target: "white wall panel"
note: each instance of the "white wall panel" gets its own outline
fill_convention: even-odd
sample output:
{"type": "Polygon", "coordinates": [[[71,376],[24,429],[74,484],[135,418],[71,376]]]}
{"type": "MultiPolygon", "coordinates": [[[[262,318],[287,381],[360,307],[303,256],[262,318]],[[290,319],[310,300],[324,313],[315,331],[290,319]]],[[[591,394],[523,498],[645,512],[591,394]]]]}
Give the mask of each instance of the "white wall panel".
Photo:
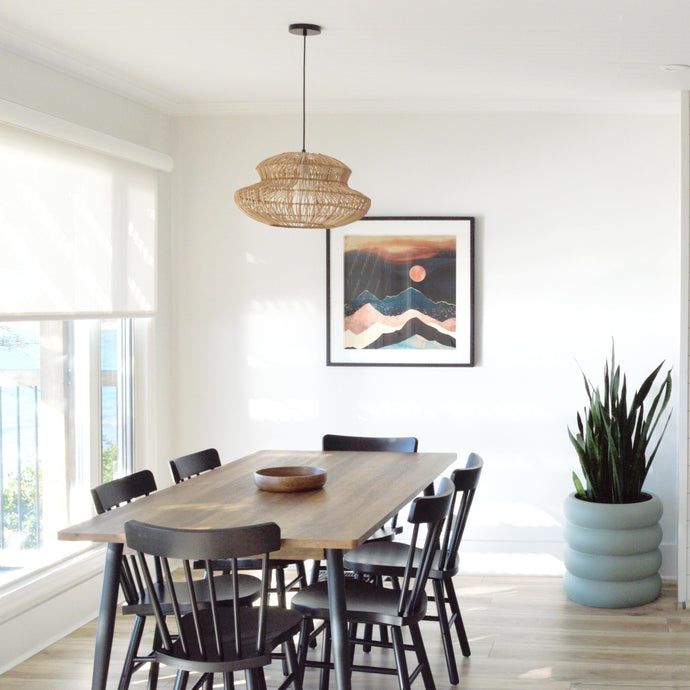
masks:
{"type": "MultiPolygon", "coordinates": [[[[680,272],[680,336],[679,379],[684,385],[688,380],[690,369],[688,361],[690,346],[689,318],[690,314],[690,292],[689,288],[690,254],[690,94],[683,92],[681,99],[681,148],[680,152],[681,182],[680,216],[681,246],[679,266],[680,272]]],[[[688,448],[689,441],[688,436],[690,408],[688,404],[690,393],[688,386],[682,385],[679,389],[679,426],[678,430],[679,446],[678,471],[679,491],[678,528],[678,599],[685,606],[688,596],[688,533],[688,490],[688,459],[690,455],[688,448]]]]}
{"type": "MultiPolygon", "coordinates": [[[[577,461],[565,431],[586,402],[578,362],[594,381],[600,381],[613,338],[631,384],[638,384],[662,360],[679,372],[679,170],[680,128],[678,115],[468,113],[442,116],[308,116],[306,148],[340,158],[353,169],[351,185],[372,197],[371,215],[471,215],[476,217],[476,368],[469,369],[325,367],[325,237],[322,231],[269,228],[242,216],[232,201],[233,190],[258,180],[254,168],[263,158],[298,146],[298,116],[199,117],[179,119],[176,160],[175,300],[177,315],[174,449],[181,454],[212,444],[226,461],[261,448],[318,448],[323,432],[377,435],[415,434],[423,450],[455,450],[461,460],[472,450],[484,455],[486,466],[468,529],[465,568],[495,572],[561,572],[562,506],[577,461]]],[[[678,382],[675,378],[674,417],[647,483],[664,500],[664,576],[676,577],[678,481],[678,382]]]]}

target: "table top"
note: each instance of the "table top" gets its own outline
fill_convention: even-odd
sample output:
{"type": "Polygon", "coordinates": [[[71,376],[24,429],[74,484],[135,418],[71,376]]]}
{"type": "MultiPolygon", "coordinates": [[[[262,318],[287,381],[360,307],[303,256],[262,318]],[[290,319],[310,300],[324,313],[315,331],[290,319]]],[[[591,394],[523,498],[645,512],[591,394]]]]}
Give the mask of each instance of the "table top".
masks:
{"type": "Polygon", "coordinates": [[[129,519],[180,528],[218,528],[275,521],[281,528],[282,549],[350,549],[358,546],[456,461],[456,453],[421,453],[326,451],[276,451],[265,450],[223,465],[190,480],[158,491],[153,494],[59,531],[58,538],[62,540],[125,543],[124,524],[129,519]],[[320,490],[295,493],[275,493],[258,490],[254,482],[254,472],[262,468],[287,465],[308,465],[321,467],[328,472],[326,485],[320,490]]]}

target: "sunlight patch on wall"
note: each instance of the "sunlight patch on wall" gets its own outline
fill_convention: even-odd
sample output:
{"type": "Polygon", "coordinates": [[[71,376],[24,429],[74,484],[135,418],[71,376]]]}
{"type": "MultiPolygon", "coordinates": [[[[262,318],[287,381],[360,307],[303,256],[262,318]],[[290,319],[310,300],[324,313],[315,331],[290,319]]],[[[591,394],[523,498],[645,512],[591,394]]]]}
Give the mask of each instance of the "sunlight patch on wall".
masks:
{"type": "Polygon", "coordinates": [[[314,314],[316,310],[314,301],[310,299],[265,299],[261,300],[255,299],[249,300],[249,311],[266,315],[299,315],[314,314]]]}
{"type": "Polygon", "coordinates": [[[358,417],[359,421],[409,419],[430,421],[438,418],[438,414],[433,405],[428,404],[428,401],[421,402],[405,398],[405,400],[372,400],[361,402],[358,408],[358,417]]]}
{"type": "Polygon", "coordinates": [[[289,399],[281,400],[262,398],[249,399],[249,415],[251,419],[258,421],[303,421],[316,418],[319,413],[319,402],[316,400],[311,400],[289,399]]]}
{"type": "Polygon", "coordinates": [[[560,527],[561,523],[555,519],[552,515],[525,502],[503,502],[486,501],[477,503],[473,510],[472,519],[473,523],[477,525],[494,527],[504,525],[509,525],[517,527],[560,527]]]}
{"type": "Polygon", "coordinates": [[[506,575],[526,575],[561,576],[566,572],[562,560],[549,553],[537,553],[513,552],[494,553],[463,551],[461,544],[460,559],[460,574],[506,575]]]}

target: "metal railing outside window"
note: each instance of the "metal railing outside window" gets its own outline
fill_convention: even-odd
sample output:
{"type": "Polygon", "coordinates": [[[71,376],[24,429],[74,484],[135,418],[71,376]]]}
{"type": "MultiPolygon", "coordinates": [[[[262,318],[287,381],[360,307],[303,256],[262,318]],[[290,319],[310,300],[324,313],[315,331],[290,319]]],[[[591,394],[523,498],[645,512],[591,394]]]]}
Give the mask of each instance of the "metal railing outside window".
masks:
{"type": "Polygon", "coordinates": [[[24,546],[28,548],[40,548],[42,544],[41,491],[40,468],[38,460],[38,403],[40,395],[40,386],[36,385],[0,386],[0,475],[0,493],[2,497],[0,504],[0,549],[5,549],[13,534],[23,534],[30,535],[28,541],[24,546]],[[5,468],[5,439],[14,449],[13,457],[9,458],[14,471],[7,472],[5,468]]]}
{"type": "Polygon", "coordinates": [[[0,323],[0,587],[10,579],[64,557],[72,545],[56,542],[58,526],[89,517],[91,509],[88,489],[94,485],[132,470],[132,327],[129,319],[112,319],[101,321],[0,323]]]}

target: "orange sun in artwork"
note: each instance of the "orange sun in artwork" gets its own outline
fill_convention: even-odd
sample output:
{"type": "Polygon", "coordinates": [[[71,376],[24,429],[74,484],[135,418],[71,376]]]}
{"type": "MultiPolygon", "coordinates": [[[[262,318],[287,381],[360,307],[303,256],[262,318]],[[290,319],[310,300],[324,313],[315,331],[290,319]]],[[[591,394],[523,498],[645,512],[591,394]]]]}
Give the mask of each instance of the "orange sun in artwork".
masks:
{"type": "Polygon", "coordinates": [[[413,265],[409,271],[409,275],[410,279],[414,282],[419,282],[423,281],[426,276],[426,270],[420,265],[413,265]]]}

